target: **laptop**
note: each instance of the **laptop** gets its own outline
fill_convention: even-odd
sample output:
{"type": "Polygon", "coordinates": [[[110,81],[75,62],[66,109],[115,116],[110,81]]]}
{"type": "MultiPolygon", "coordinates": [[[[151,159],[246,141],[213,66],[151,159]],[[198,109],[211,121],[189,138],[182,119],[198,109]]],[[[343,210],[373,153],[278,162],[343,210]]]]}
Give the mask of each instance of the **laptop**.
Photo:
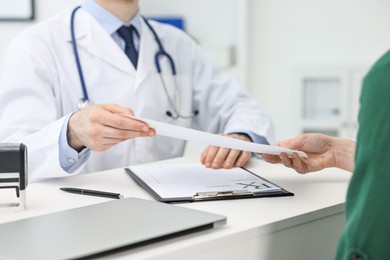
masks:
{"type": "Polygon", "coordinates": [[[73,259],[106,255],[120,250],[129,249],[182,235],[213,228],[226,224],[226,217],[219,215],[157,202],[134,198],[127,198],[63,211],[2,224],[0,224],[0,259],[73,259]]]}

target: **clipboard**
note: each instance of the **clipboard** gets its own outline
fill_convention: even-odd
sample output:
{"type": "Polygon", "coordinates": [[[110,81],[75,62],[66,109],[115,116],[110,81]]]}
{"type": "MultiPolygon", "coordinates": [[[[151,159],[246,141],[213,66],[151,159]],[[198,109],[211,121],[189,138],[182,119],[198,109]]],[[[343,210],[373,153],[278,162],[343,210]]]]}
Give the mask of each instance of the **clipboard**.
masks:
{"type": "Polygon", "coordinates": [[[158,201],[167,203],[184,202],[191,202],[217,200],[236,199],[270,197],[294,196],[294,194],[244,168],[222,169],[210,169],[199,163],[182,163],[178,164],[159,164],[131,166],[125,169],[126,173],[158,201]]]}

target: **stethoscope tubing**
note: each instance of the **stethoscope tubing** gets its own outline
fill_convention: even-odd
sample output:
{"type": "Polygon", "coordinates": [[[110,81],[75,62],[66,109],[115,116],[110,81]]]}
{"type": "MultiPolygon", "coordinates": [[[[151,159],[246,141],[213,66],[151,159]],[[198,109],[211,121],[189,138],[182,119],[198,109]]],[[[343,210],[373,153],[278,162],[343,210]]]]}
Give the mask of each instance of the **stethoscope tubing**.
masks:
{"type": "Polygon", "coordinates": [[[84,100],[85,101],[89,101],[89,98],[86,86],[79,56],[78,51],[76,39],[75,34],[75,24],[74,26],[75,19],[75,15],[77,11],[81,8],[81,6],[77,6],[72,12],[71,17],[71,25],[70,23],[71,31],[72,47],[73,49],[75,60],[79,76],[83,94],[84,100]]]}
{"type": "MultiPolygon", "coordinates": [[[[180,114],[179,107],[180,109],[180,103],[178,90],[177,86],[176,77],[177,73],[175,64],[172,56],[167,53],[164,48],[161,41],[153,28],[146,18],[142,16],[142,18],[152,33],[156,42],[158,46],[158,50],[154,58],[157,71],[160,76],[163,86],[169,102],[173,108],[176,115],[174,115],[168,110],[166,114],[174,119],[178,119],[179,117],[186,118],[191,118],[197,115],[198,111],[194,111],[191,115],[185,116],[180,114]],[[172,100],[168,92],[166,85],[162,76],[162,71],[160,61],[164,56],[168,60],[171,70],[172,75],[174,79],[175,91],[175,101],[172,100]]],[[[93,103],[89,98],[88,92],[86,86],[80,59],[78,51],[76,38],[75,33],[75,15],[77,11],[82,7],[78,6],[72,11],[71,18],[70,28],[71,34],[71,40],[77,69],[83,94],[83,98],[80,99],[78,105],[78,109],[81,110],[87,107],[93,103]]]]}
{"type": "Polygon", "coordinates": [[[157,52],[155,56],[155,63],[158,73],[161,74],[162,70],[161,71],[160,59],[164,57],[165,56],[168,60],[170,64],[172,75],[176,76],[176,69],[175,64],[172,57],[166,52],[157,34],[151,25],[144,16],[143,19],[145,23],[149,28],[153,35],[155,40],[158,45],[159,50],[157,52]]]}

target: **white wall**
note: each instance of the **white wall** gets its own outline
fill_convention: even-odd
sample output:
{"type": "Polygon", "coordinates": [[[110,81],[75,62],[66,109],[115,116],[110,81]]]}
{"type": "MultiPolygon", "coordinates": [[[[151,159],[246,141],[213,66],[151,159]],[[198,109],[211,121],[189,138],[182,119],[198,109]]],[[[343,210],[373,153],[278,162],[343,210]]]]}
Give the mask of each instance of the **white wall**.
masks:
{"type": "Polygon", "coordinates": [[[294,70],[302,66],[342,67],[369,66],[390,47],[390,0],[296,0],[292,1],[280,0],[250,0],[250,28],[249,32],[250,54],[249,74],[250,90],[273,116],[277,129],[277,138],[281,139],[297,134],[294,129],[294,120],[292,111],[298,107],[292,98],[294,94],[294,70]]]}
{"type": "MultiPolygon", "coordinates": [[[[199,42],[208,52],[211,58],[224,69],[233,73],[238,77],[240,82],[244,85],[247,77],[246,72],[247,61],[246,58],[246,16],[246,6],[247,0],[159,0],[158,2],[154,0],[140,0],[140,4],[142,12],[145,16],[174,15],[183,16],[185,19],[187,32],[199,42]]],[[[0,30],[2,34],[2,38],[0,41],[0,60],[4,52],[5,48],[12,39],[25,28],[35,23],[43,20],[54,15],[58,12],[67,7],[82,3],[84,0],[36,0],[37,19],[33,22],[0,22],[0,30]]]]}
{"type": "MultiPolygon", "coordinates": [[[[390,0],[297,0],[293,1],[281,0],[241,0],[248,2],[248,40],[249,44],[248,55],[248,67],[249,90],[273,117],[277,128],[277,138],[281,139],[297,134],[294,127],[294,119],[292,112],[297,106],[292,97],[295,91],[293,79],[295,70],[300,67],[320,66],[329,67],[367,67],[371,64],[390,47],[390,0]]],[[[140,0],[144,12],[148,14],[169,14],[173,9],[184,10],[189,18],[188,23],[188,29],[197,39],[207,45],[230,45],[240,43],[239,36],[246,34],[230,32],[237,30],[236,23],[244,22],[237,16],[237,1],[231,0],[192,0],[170,1],[140,0]]],[[[55,14],[63,8],[82,2],[82,0],[36,0],[37,18],[36,22],[42,20],[55,14]]],[[[0,60],[3,54],[5,47],[19,32],[33,23],[1,22],[0,60]]]]}
{"type": "MultiPolygon", "coordinates": [[[[141,7],[144,14],[152,16],[165,15],[170,15],[174,14],[184,16],[186,20],[186,25],[189,32],[193,37],[203,45],[208,46],[232,46],[236,44],[236,34],[231,32],[237,31],[237,18],[235,14],[238,7],[237,0],[215,0],[209,3],[209,0],[182,0],[178,1],[166,0],[160,0],[157,4],[155,0],[140,0],[141,7]],[[218,19],[216,19],[216,14],[215,10],[219,11],[217,15],[218,19]]],[[[27,27],[37,22],[41,21],[54,15],[63,9],[67,7],[82,3],[82,0],[35,0],[37,13],[35,21],[31,22],[0,22],[0,30],[2,34],[2,38],[0,42],[0,58],[6,45],[19,33],[27,27]]]]}
{"type": "Polygon", "coordinates": [[[203,48],[214,62],[221,69],[233,74],[246,89],[247,69],[247,17],[247,0],[159,0],[158,3],[154,0],[140,0],[140,4],[142,12],[145,16],[167,16],[176,15],[184,17],[186,25],[186,30],[203,48]]]}
{"type": "Polygon", "coordinates": [[[158,5],[155,0],[140,0],[140,5],[142,10],[145,15],[157,16],[177,14],[185,17],[188,32],[197,40],[202,44],[211,45],[216,45],[233,44],[235,40],[234,34],[230,33],[235,30],[236,30],[235,17],[236,0],[183,0],[158,0],[158,5]],[[220,11],[217,13],[214,11],[216,10],[220,11]]]}
{"type": "Polygon", "coordinates": [[[82,0],[35,0],[36,18],[34,21],[28,22],[11,22],[7,21],[5,22],[0,22],[0,30],[1,34],[0,47],[0,61],[4,53],[6,47],[13,38],[26,28],[38,22],[50,17],[54,15],[65,8],[78,4],[82,2],[82,0]]]}

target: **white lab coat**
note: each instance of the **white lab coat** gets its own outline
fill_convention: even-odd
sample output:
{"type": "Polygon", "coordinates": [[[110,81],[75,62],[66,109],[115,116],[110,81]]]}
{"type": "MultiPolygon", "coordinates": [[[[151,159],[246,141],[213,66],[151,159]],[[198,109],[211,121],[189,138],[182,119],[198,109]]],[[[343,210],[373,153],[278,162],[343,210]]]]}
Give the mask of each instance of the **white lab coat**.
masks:
{"type": "MultiPolygon", "coordinates": [[[[272,142],[273,132],[271,120],[258,106],[255,100],[248,97],[231,77],[215,71],[210,61],[192,39],[182,32],[170,26],[151,22],[168,53],[172,55],[178,71],[178,85],[181,103],[180,112],[185,115],[191,114],[196,109],[200,114],[191,119],[172,119],[165,114],[167,110],[172,110],[155,67],[154,56],[158,48],[151,32],[143,21],[138,67],[136,72],[127,56],[92,16],[80,9],[76,16],[76,35],[81,62],[90,99],[99,104],[117,104],[133,109],[135,115],[169,123],[215,133],[221,132],[230,133],[243,129],[265,137],[272,142]]],[[[70,9],[53,18],[30,28],[15,39],[10,45],[5,54],[0,71],[0,142],[23,142],[28,146],[29,179],[68,176],[82,172],[91,172],[182,156],[186,141],[166,137],[142,138],[133,139],[119,144],[104,152],[91,152],[87,162],[72,173],[67,173],[61,168],[59,160],[59,138],[65,115],[76,111],[77,102],[83,96],[71,44],[70,27],[70,9]]],[[[171,72],[164,60],[163,65],[163,75],[167,83],[171,97],[174,97],[171,72]]]]}

